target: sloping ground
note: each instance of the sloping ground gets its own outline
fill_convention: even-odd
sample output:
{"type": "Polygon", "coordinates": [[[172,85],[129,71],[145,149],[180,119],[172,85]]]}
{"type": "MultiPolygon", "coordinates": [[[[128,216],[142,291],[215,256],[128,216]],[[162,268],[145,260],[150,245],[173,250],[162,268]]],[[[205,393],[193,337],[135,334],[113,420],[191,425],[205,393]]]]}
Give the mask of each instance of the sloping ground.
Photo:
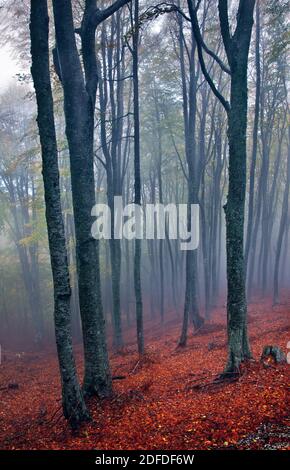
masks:
{"type": "MultiPolygon", "coordinates": [[[[53,352],[39,354],[9,355],[8,360],[0,366],[0,448],[11,449],[247,449],[289,449],[289,404],[286,400],[287,383],[289,384],[289,365],[261,364],[258,359],[265,344],[279,345],[286,353],[286,345],[290,340],[289,327],[290,300],[273,309],[270,302],[252,304],[249,308],[249,330],[253,354],[257,361],[243,367],[239,380],[231,383],[212,383],[217,374],[222,371],[226,358],[225,309],[215,311],[211,322],[203,329],[190,336],[187,348],[175,349],[181,326],[172,321],[165,326],[149,325],[147,333],[147,356],[140,362],[132,344],[119,355],[111,355],[112,374],[126,376],[123,380],[114,381],[114,397],[101,403],[94,399],[89,404],[93,421],[76,433],[71,432],[61,414],[58,369],[56,358],[53,352]]],[[[81,352],[77,349],[80,373],[82,371],[81,352]]]]}

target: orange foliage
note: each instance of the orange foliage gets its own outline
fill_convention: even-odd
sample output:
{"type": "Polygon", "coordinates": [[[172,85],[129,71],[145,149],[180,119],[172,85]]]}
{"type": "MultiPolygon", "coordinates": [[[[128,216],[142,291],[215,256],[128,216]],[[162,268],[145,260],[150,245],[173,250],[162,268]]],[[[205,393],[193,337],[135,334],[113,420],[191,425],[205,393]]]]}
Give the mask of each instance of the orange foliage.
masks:
{"type": "MultiPolygon", "coordinates": [[[[240,379],[233,383],[212,384],[213,379],[223,368],[226,358],[225,309],[216,310],[210,323],[189,338],[187,348],[176,349],[181,319],[169,322],[164,327],[153,325],[146,335],[147,355],[139,362],[132,337],[128,347],[119,354],[111,354],[113,375],[126,375],[124,380],[114,381],[114,397],[102,402],[92,398],[89,405],[93,421],[74,434],[70,429],[61,414],[58,366],[54,352],[8,356],[8,360],[0,366],[0,448],[13,449],[196,449],[253,449],[270,448],[289,449],[289,432],[287,444],[286,424],[290,422],[287,413],[286,388],[289,383],[289,365],[261,364],[259,360],[264,344],[274,344],[280,346],[284,351],[289,340],[289,318],[290,304],[272,307],[270,302],[251,304],[249,308],[249,328],[251,344],[256,361],[242,367],[240,379]],[[20,387],[2,390],[3,385],[17,381],[20,387]]],[[[77,346],[76,351],[80,373],[82,372],[81,351],[77,346]]]]}

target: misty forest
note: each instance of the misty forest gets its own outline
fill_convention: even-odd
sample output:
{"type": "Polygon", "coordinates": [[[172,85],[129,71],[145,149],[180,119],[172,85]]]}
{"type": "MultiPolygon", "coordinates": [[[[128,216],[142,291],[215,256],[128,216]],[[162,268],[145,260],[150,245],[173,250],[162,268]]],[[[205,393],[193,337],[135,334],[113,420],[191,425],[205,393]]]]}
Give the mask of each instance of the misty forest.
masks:
{"type": "Polygon", "coordinates": [[[289,0],[174,0],[160,3],[148,0],[0,0],[1,49],[0,120],[0,449],[119,449],[282,450],[290,448],[289,419],[286,394],[290,357],[290,141],[287,54],[289,50],[289,0]],[[164,208],[164,225],[159,238],[157,221],[152,236],[117,237],[113,228],[118,202],[144,209],[153,204],[157,220],[164,208]],[[172,237],[168,207],[186,207],[186,227],[189,234],[193,229],[192,207],[198,207],[198,247],[182,250],[180,238],[172,237]],[[107,208],[109,237],[93,237],[92,228],[98,217],[95,207],[107,208]],[[8,64],[14,67],[9,76],[8,64]]]}

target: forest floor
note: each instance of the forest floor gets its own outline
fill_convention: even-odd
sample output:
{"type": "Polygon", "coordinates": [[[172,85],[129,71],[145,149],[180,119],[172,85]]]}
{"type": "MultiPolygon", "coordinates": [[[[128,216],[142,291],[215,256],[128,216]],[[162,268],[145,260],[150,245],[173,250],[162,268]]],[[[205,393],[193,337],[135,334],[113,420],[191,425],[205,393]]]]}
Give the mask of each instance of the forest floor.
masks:
{"type": "MultiPolygon", "coordinates": [[[[0,369],[0,449],[193,449],[290,449],[289,406],[286,395],[289,384],[289,364],[261,363],[259,359],[263,348],[267,344],[280,346],[285,352],[290,336],[289,319],[290,297],[280,305],[272,308],[271,302],[252,303],[249,307],[249,332],[253,355],[256,360],[243,367],[238,381],[227,383],[213,383],[214,378],[223,370],[226,359],[225,307],[215,310],[211,321],[199,331],[190,335],[187,346],[181,350],[176,347],[181,325],[181,318],[168,321],[163,327],[155,322],[146,327],[147,355],[139,362],[135,348],[132,329],[127,347],[119,354],[111,354],[112,375],[125,376],[123,380],[114,380],[114,396],[109,400],[100,401],[91,399],[89,406],[93,420],[77,432],[71,432],[61,413],[59,374],[55,352],[8,354],[0,369]]],[[[81,347],[75,347],[80,374],[82,370],[81,347]]]]}

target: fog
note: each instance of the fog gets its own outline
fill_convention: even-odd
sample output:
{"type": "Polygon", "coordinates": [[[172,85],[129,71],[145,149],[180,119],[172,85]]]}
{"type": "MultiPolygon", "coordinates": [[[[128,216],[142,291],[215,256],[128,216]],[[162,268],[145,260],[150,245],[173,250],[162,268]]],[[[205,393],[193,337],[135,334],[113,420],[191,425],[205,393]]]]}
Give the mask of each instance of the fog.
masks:
{"type": "MultiPolygon", "coordinates": [[[[200,207],[199,231],[200,243],[194,253],[195,300],[197,312],[207,323],[216,307],[226,316],[226,236],[224,210],[228,188],[228,152],[226,114],[204,79],[195,50],[194,59],[190,58],[192,39],[189,25],[184,22],[182,32],[176,14],[163,13],[156,20],[150,19],[140,29],[139,64],[141,186],[142,204],[187,204],[187,170],[184,108],[188,114],[190,98],[197,100],[193,127],[198,191],[196,201],[200,207]],[[195,97],[190,96],[192,60],[196,82],[195,97]]],[[[4,349],[19,351],[37,349],[54,344],[54,298],[45,217],[44,191],[41,170],[41,152],[36,121],[36,105],[30,73],[30,55],[26,45],[29,40],[29,19],[25,3],[19,9],[20,38],[15,44],[13,34],[5,36],[5,47],[1,50],[0,113],[0,255],[1,259],[0,284],[0,341],[4,349]]],[[[260,17],[259,56],[257,60],[257,32],[254,27],[249,55],[248,80],[249,99],[247,137],[247,179],[244,233],[244,247],[248,242],[246,266],[248,302],[270,297],[274,303],[280,302],[290,280],[289,257],[289,208],[284,200],[287,184],[287,160],[289,156],[289,139],[286,116],[288,111],[287,96],[288,80],[284,49],[276,51],[285,26],[269,9],[261,6],[260,17]],[[258,103],[260,109],[255,131],[255,112],[258,103]],[[259,73],[260,89],[257,99],[257,73],[259,73]],[[270,22],[275,20],[274,31],[270,22]]],[[[121,195],[125,204],[134,202],[134,162],[132,84],[132,63],[129,49],[119,44],[116,31],[110,31],[109,22],[97,32],[97,40],[102,40],[97,51],[98,68],[100,73],[96,104],[94,142],[94,165],[96,200],[105,204],[108,200],[107,158],[114,159],[114,195],[121,195]],[[113,49],[103,46],[111,40],[113,49]]],[[[169,240],[166,235],[165,240],[143,240],[141,244],[141,271],[144,324],[151,328],[160,321],[165,325],[174,320],[181,328],[185,294],[186,253],[180,249],[179,240],[169,240]]],[[[71,300],[73,340],[81,342],[81,331],[75,249],[76,245],[72,202],[69,151],[65,133],[65,120],[62,108],[63,96],[60,82],[51,62],[62,205],[72,293],[71,300]]],[[[123,240],[119,242],[120,256],[120,334],[126,336],[126,331],[134,331],[135,319],[134,275],[134,241],[123,240]]],[[[112,243],[103,239],[100,243],[100,266],[103,304],[109,342],[113,343],[116,327],[112,289],[112,243]]],[[[225,96],[229,95],[229,79],[223,75],[215,62],[208,58],[208,65],[225,96]]],[[[15,19],[1,10],[2,23],[16,28],[15,19]]],[[[121,22],[122,35],[130,30],[125,15],[121,22]]],[[[214,13],[208,13],[209,24],[216,25],[218,20],[214,13]]],[[[215,47],[209,28],[204,31],[205,38],[215,47]]],[[[223,49],[217,45],[221,57],[225,60],[223,49]]],[[[76,7],[75,20],[77,24],[80,12],[76,7]]]]}

